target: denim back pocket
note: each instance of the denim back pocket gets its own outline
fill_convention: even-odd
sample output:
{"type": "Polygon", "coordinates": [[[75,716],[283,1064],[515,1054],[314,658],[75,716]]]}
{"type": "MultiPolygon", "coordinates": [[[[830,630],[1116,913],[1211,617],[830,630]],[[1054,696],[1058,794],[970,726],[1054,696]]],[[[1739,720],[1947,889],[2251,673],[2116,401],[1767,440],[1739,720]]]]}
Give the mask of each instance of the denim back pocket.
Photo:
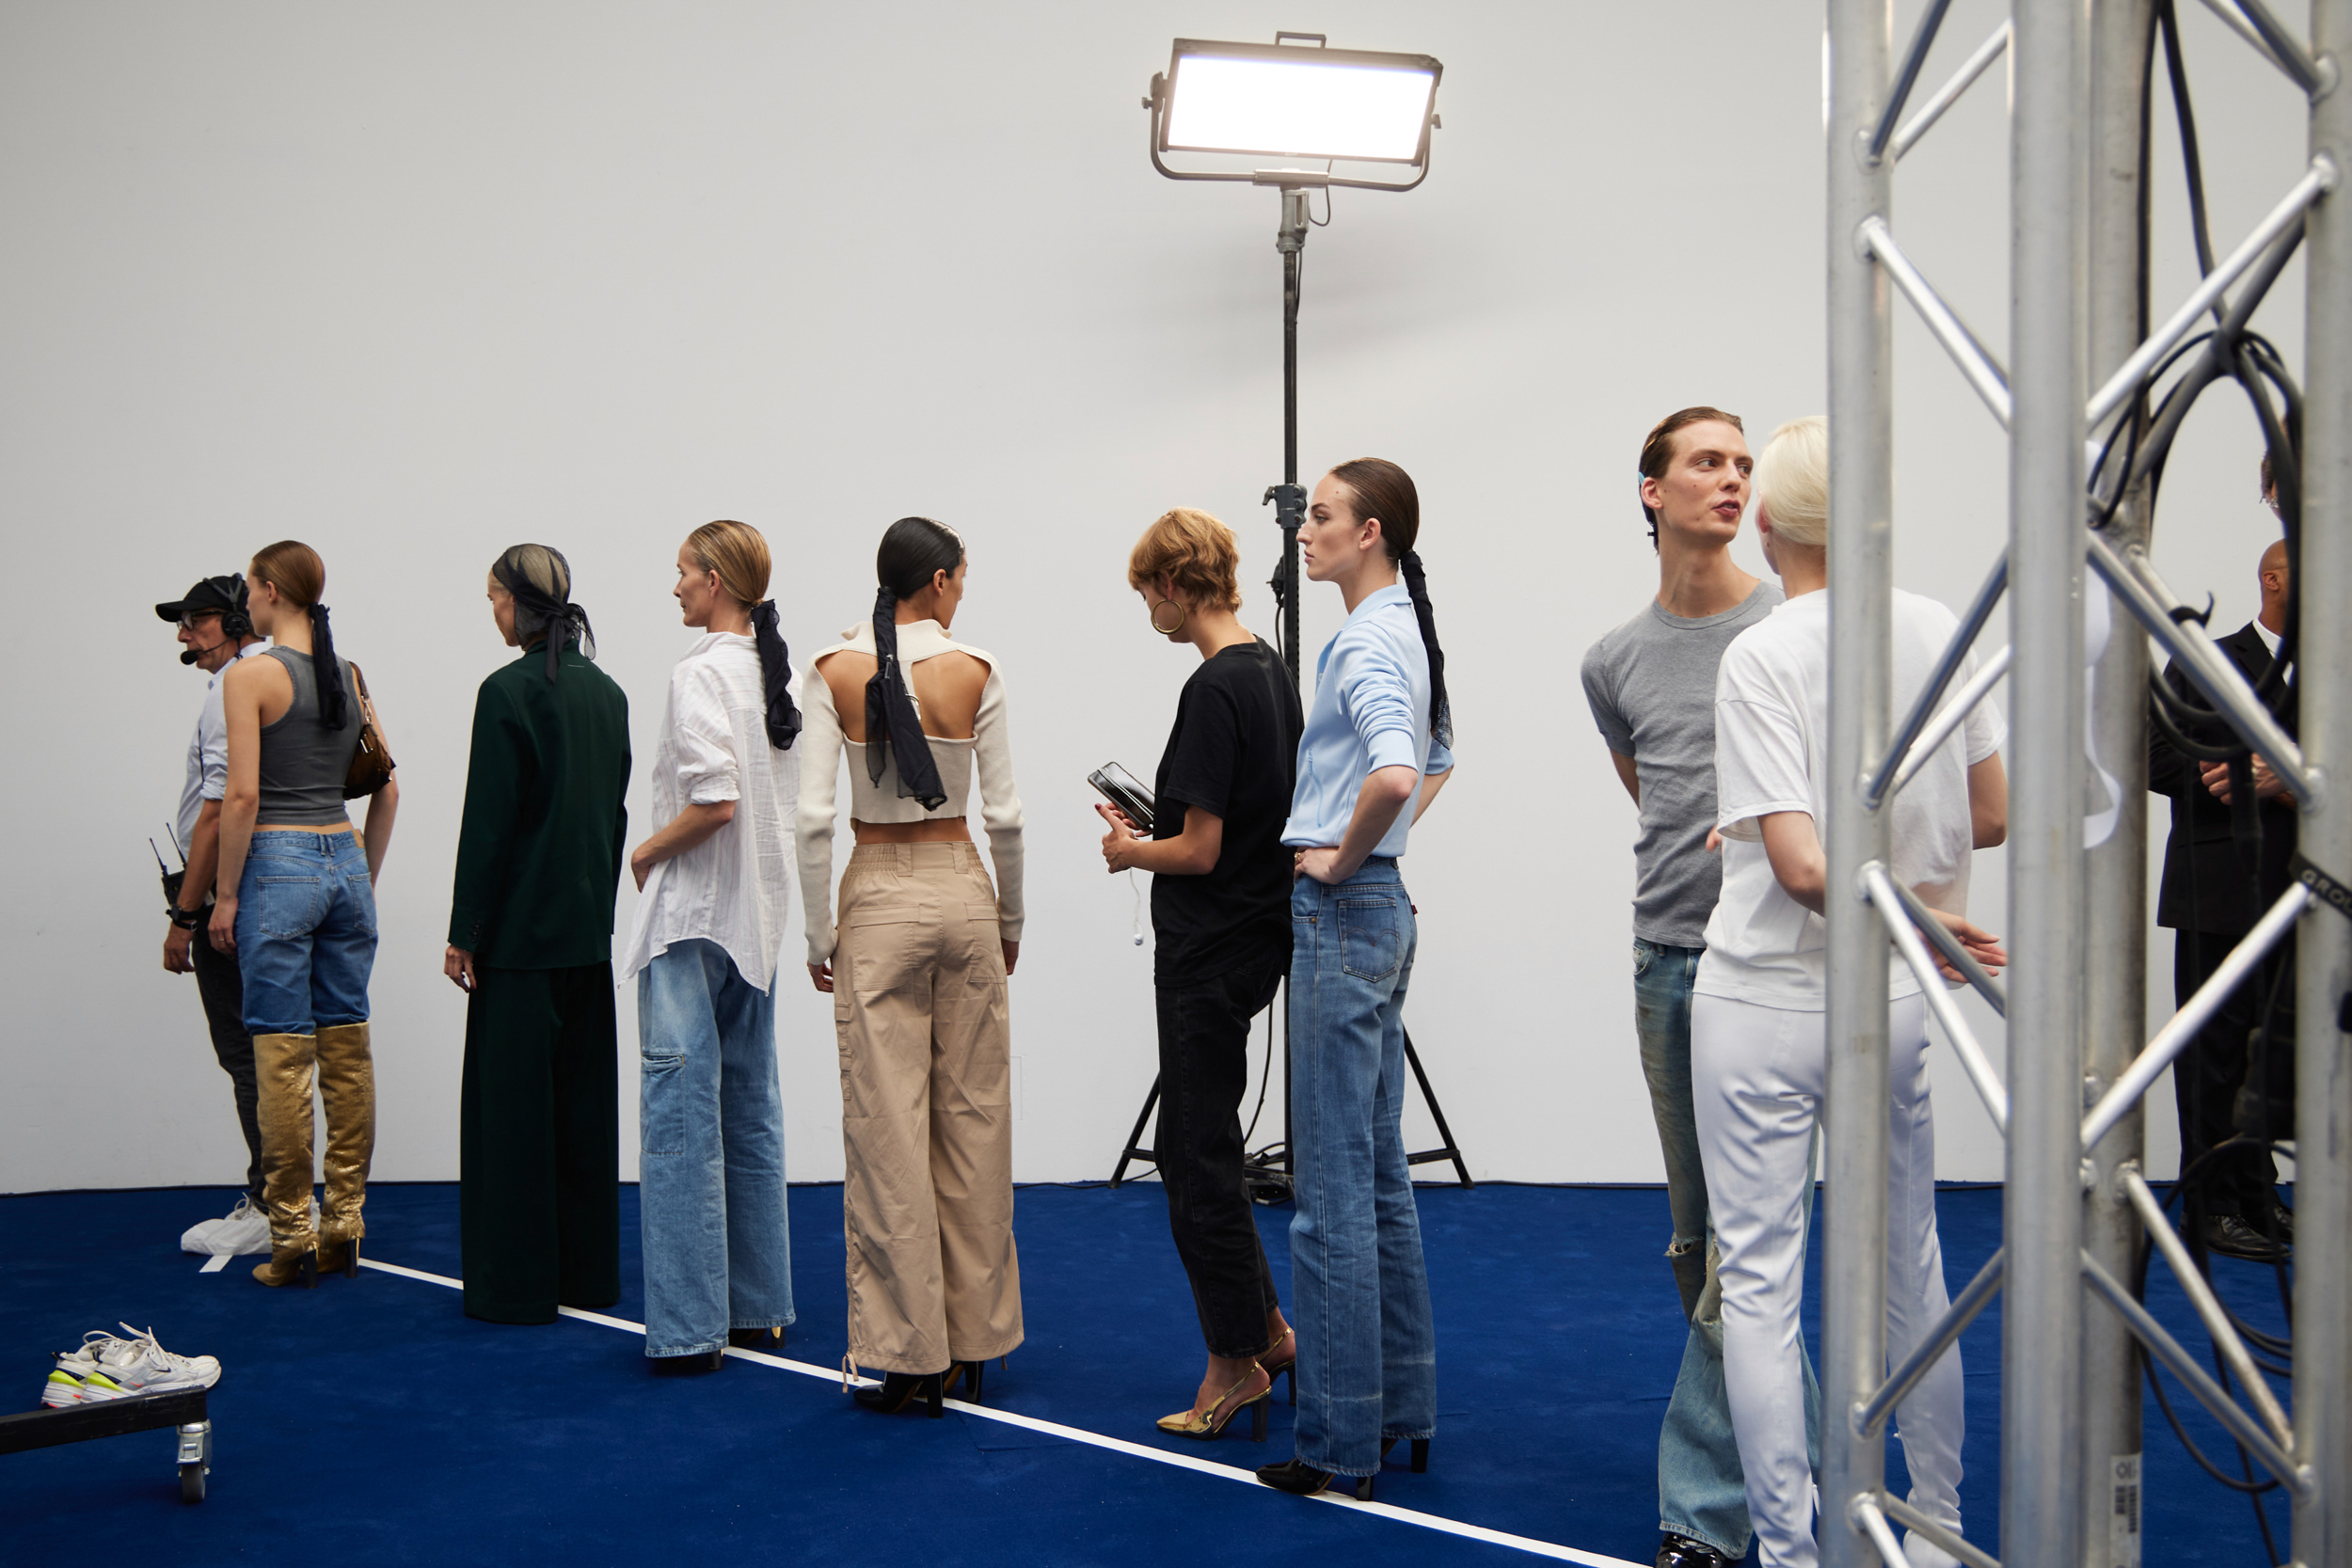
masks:
{"type": "Polygon", "coordinates": [[[354,923],[360,934],[371,939],[378,936],[378,918],[371,878],[363,867],[344,873],[345,889],[350,899],[354,923]]]}
{"type": "Polygon", "coordinates": [[[264,938],[284,939],[305,936],[316,928],[322,915],[322,880],[317,876],[282,876],[264,873],[256,879],[256,916],[260,931],[264,938]]]}
{"type": "Polygon", "coordinates": [[[1366,980],[1381,980],[1395,973],[1402,963],[1402,943],[1398,927],[1395,895],[1349,895],[1339,899],[1339,922],[1342,931],[1342,965],[1347,974],[1366,980]]]}

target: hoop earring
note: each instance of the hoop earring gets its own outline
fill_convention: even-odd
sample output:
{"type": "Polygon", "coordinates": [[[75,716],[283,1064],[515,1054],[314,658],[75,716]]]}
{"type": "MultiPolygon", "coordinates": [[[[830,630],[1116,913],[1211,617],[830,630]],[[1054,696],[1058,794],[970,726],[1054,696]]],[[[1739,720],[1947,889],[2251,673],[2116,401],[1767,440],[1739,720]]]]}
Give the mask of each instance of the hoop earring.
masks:
{"type": "Polygon", "coordinates": [[[1189,617],[1189,607],[1172,599],[1164,599],[1151,609],[1150,619],[1153,630],[1163,636],[1174,636],[1183,629],[1189,617]],[[1161,625],[1160,610],[1172,604],[1179,610],[1179,618],[1174,626],[1165,626],[1161,625]]]}

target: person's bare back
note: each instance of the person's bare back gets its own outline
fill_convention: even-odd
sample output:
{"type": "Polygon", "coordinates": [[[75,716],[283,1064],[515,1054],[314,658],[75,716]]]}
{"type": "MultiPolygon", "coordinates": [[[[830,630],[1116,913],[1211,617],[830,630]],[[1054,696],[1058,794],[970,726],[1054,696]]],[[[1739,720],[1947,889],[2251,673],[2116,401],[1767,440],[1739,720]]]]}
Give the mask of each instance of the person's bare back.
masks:
{"type": "MultiPolygon", "coordinates": [[[[905,667],[925,734],[944,739],[970,739],[975,736],[977,713],[990,671],[989,663],[965,652],[944,653],[905,667]]],[[[866,740],[866,689],[878,668],[875,656],[846,647],[833,651],[817,661],[817,670],[829,686],[845,739],[863,744],[866,740]]]]}

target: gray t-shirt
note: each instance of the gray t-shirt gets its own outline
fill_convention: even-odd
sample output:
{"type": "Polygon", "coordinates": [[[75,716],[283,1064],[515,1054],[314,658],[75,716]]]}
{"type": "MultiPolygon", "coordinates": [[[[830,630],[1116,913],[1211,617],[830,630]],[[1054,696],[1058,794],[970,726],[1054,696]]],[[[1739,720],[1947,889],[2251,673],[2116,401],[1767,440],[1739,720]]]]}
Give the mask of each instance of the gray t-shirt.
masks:
{"type": "Polygon", "coordinates": [[[1741,631],[1764,619],[1786,597],[1779,584],[1766,578],[1735,609],[1703,619],[1672,616],[1653,600],[1631,619],[1596,642],[1583,657],[1581,678],[1596,721],[1611,751],[1635,758],[1641,791],[1633,934],[1653,942],[1700,949],[1720,890],[1721,863],[1704,846],[1716,814],[1715,704],[1718,666],[1725,648],[1741,631]]]}

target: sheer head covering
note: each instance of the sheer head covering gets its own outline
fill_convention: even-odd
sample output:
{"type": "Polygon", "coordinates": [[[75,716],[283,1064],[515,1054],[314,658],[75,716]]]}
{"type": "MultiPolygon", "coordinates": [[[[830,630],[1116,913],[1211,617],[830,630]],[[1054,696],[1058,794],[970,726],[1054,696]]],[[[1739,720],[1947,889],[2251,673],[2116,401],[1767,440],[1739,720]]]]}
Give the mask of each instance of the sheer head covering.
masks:
{"type": "Polygon", "coordinates": [[[928,812],[936,809],[946,798],[898,659],[895,614],[898,602],[923,591],[942,570],[951,574],[961,565],[965,555],[960,535],[945,524],[919,515],[897,519],[885,532],[877,556],[878,593],[872,616],[878,671],[866,685],[866,764],[870,781],[879,784],[887,759],[897,757],[899,797],[917,799],[928,812]]]}
{"type": "Polygon", "coordinates": [[[491,575],[515,601],[514,626],[517,642],[526,648],[544,634],[546,641],[546,676],[551,684],[559,678],[561,648],[567,638],[577,642],[583,657],[595,658],[595,641],[586,610],[570,602],[571,578],[567,561],[561,552],[544,545],[525,544],[510,547],[492,564],[491,575]]]}

